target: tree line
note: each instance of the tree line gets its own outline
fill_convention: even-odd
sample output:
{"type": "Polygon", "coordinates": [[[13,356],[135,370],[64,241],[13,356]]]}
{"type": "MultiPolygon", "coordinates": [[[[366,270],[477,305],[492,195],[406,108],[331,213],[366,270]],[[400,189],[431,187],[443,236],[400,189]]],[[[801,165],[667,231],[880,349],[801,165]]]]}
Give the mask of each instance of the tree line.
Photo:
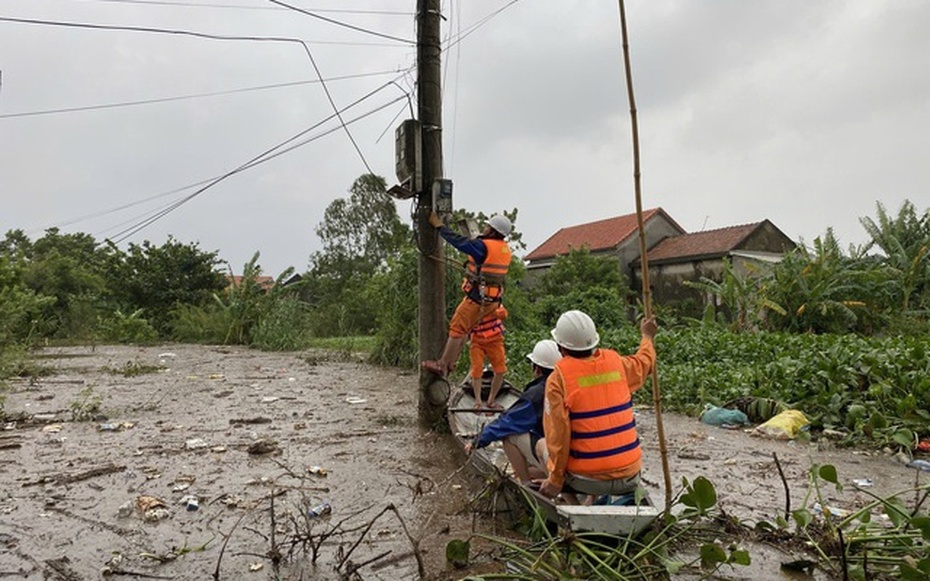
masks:
{"type": "MultiPolygon", "coordinates": [[[[262,273],[258,255],[242,267],[242,283],[230,286],[231,267],[214,252],[170,238],[162,246],[131,243],[125,250],[84,233],[64,234],[54,227],[33,241],[20,230],[8,231],[0,244],[0,345],[61,341],[148,342],[170,340],[245,344],[268,349],[297,349],[311,337],[376,336],[375,358],[382,363],[410,365],[416,357],[417,242],[413,231],[398,215],[383,178],[364,174],[351,185],[347,196],[330,203],[316,229],[323,247],[309,257],[309,266],[296,285],[281,286],[295,271],[284,272],[270,289],[257,283],[262,273]]],[[[841,249],[831,230],[786,255],[782,261],[756,273],[739,274],[728,264],[720,278],[686,283],[716,299],[699,318],[691,317],[694,305],[655,305],[664,325],[716,324],[737,332],[774,331],[874,335],[926,333],[930,294],[930,210],[919,211],[909,200],[894,215],[877,203],[877,216],[860,219],[871,240],[865,246],[841,249]]],[[[570,307],[586,310],[604,327],[628,325],[637,302],[615,259],[592,255],[582,247],[560,258],[530,288],[524,284],[526,268],[516,257],[508,279],[506,302],[511,315],[507,328],[527,330],[544,328],[570,307]]],[[[450,313],[457,296],[464,258],[447,246],[447,297],[450,313]]],[[[458,211],[452,220],[485,219],[485,215],[458,211]]],[[[510,239],[517,249],[524,247],[518,230],[510,239]]],[[[517,209],[503,212],[516,224],[517,209]]]]}

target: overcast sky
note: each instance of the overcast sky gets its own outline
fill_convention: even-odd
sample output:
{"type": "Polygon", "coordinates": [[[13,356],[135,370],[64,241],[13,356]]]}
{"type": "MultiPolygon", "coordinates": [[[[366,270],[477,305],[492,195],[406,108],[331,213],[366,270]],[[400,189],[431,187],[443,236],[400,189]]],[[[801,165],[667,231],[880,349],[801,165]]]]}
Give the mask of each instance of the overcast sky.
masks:
{"type": "MultiPolygon", "coordinates": [[[[238,273],[256,250],[266,274],[276,275],[290,265],[302,272],[321,243],[314,231],[330,201],[342,196],[367,166],[394,184],[394,128],[409,112],[404,93],[414,91],[414,0],[285,0],[317,17],[258,0],[0,0],[0,233],[21,227],[35,240],[49,227],[127,242],[163,244],[168,236],[220,254],[238,273]],[[232,175],[134,234],[135,226],[198,191],[194,185],[218,178],[284,143],[301,146],[232,175]],[[215,36],[306,40],[313,61],[299,43],[285,40],[221,40],[159,32],[56,26],[47,22],[184,31],[215,36]],[[351,133],[362,155],[332,117],[333,108],[317,78],[314,62],[340,110],[383,87],[343,114],[351,133]]],[[[626,2],[641,142],[644,207],[662,207],[689,232],[769,219],[793,239],[809,243],[832,226],[843,245],[866,242],[859,217],[876,215],[876,201],[895,213],[907,198],[922,211],[930,206],[930,6],[925,0],[758,0],[643,0],[626,2]]],[[[630,119],[624,81],[618,3],[610,0],[445,0],[443,38],[459,41],[443,54],[445,174],[454,180],[454,205],[487,214],[516,207],[528,252],[561,227],[634,212],[630,119]]],[[[397,211],[409,222],[409,203],[401,202],[397,211]]]]}

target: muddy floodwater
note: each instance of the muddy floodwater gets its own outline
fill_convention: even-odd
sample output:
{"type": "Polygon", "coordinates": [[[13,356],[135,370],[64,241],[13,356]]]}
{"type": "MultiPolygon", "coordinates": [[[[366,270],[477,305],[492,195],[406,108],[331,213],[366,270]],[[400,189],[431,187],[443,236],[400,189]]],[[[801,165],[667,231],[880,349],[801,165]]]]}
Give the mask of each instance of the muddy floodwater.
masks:
{"type": "MultiPolygon", "coordinates": [[[[51,375],[9,382],[5,405],[7,419],[0,437],[0,578],[88,580],[110,575],[128,579],[420,579],[458,579],[468,572],[451,570],[445,560],[445,543],[475,531],[502,534],[501,522],[473,516],[467,504],[481,483],[461,466],[465,459],[450,437],[417,426],[417,376],[409,371],[371,366],[348,355],[321,352],[267,353],[236,347],[163,345],[152,347],[111,346],[50,348],[38,352],[38,364],[55,370],[51,375]]],[[[827,442],[795,443],[759,439],[744,433],[702,425],[694,418],[665,413],[663,422],[675,493],[684,477],[706,476],[716,485],[720,508],[742,520],[771,520],[785,511],[786,493],[772,456],[778,454],[794,509],[800,506],[808,487],[810,464],[834,464],[845,489],[824,488],[824,501],[834,510],[853,510],[871,500],[867,493],[883,495],[914,485],[916,473],[888,455],[836,449],[827,442]]],[[[661,504],[664,492],[654,413],[646,408],[636,416],[645,448],[644,480],[652,498],[661,504]]],[[[749,567],[725,571],[720,578],[785,579],[778,563],[795,555],[767,545],[749,567]]],[[[501,570],[488,544],[477,543],[474,571],[501,570]]]]}

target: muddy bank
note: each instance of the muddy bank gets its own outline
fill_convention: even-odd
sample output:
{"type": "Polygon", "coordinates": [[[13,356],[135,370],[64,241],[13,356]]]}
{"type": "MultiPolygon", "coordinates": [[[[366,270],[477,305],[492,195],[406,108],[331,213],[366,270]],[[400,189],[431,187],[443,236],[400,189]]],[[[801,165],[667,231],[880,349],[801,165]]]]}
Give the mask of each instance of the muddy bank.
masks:
{"type": "MultiPolygon", "coordinates": [[[[466,537],[473,528],[490,532],[497,524],[473,517],[465,508],[477,481],[459,468],[463,459],[449,437],[421,430],[416,423],[416,374],[377,367],[320,352],[273,354],[238,348],[164,344],[156,347],[100,346],[43,350],[41,363],[56,370],[50,377],[11,382],[4,408],[8,416],[22,415],[0,432],[0,576],[33,579],[98,579],[105,568],[126,578],[219,579],[275,579],[293,579],[337,579],[354,571],[362,579],[417,579],[421,566],[429,579],[459,578],[463,573],[446,570],[444,548],[449,539],[466,537]],[[331,513],[311,518],[309,510],[326,502],[331,513]],[[420,563],[414,556],[411,538],[420,540],[420,563]]],[[[785,492],[771,455],[777,451],[796,508],[807,490],[807,472],[812,462],[836,464],[841,480],[871,478],[871,492],[882,495],[914,484],[914,472],[890,458],[832,449],[828,444],[795,444],[756,439],[744,433],[703,426],[694,419],[666,413],[665,427],[674,485],[683,477],[708,476],[716,485],[722,508],[741,518],[770,520],[785,510],[785,492]]],[[[664,499],[654,418],[650,410],[640,410],[638,418],[646,453],[645,481],[655,500],[664,499]]],[[[869,499],[851,484],[841,492],[825,488],[826,501],[833,507],[853,509],[869,499]]],[[[777,556],[756,578],[777,578],[777,556]]],[[[476,569],[497,566],[484,556],[476,569]]]]}

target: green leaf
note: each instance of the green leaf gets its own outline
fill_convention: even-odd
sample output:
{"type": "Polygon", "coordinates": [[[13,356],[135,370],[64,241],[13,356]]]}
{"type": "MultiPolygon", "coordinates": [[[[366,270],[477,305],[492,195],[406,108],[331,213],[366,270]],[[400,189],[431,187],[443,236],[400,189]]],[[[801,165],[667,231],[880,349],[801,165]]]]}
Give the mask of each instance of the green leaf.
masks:
{"type": "Polygon", "coordinates": [[[930,541],[930,517],[926,516],[915,516],[910,519],[910,525],[920,530],[924,540],[930,541]]]}
{"type": "Polygon", "coordinates": [[[900,527],[907,518],[908,511],[904,506],[901,500],[895,497],[892,497],[884,500],[884,512],[895,527],[900,527]]]}
{"type": "Polygon", "coordinates": [[[910,449],[914,444],[916,440],[913,431],[903,428],[896,431],[892,439],[897,443],[910,449]]]}
{"type": "Polygon", "coordinates": [[[470,542],[457,539],[453,539],[446,545],[446,560],[456,568],[463,568],[467,566],[469,561],[470,542]]]}
{"type": "Polygon", "coordinates": [[[717,499],[716,491],[714,486],[709,480],[702,476],[698,476],[693,483],[693,491],[699,507],[706,510],[715,506],[717,499]]]}
{"type": "Polygon", "coordinates": [[[728,561],[731,564],[746,566],[749,566],[751,563],[751,558],[749,552],[745,550],[735,550],[732,551],[728,561]]]}
{"type": "Polygon", "coordinates": [[[809,525],[812,520],[812,516],[810,512],[806,509],[798,509],[790,513],[800,528],[805,528],[809,525]]]}
{"type": "Polygon", "coordinates": [[[878,430],[885,429],[888,424],[887,419],[881,413],[876,411],[871,416],[869,419],[869,423],[872,428],[878,430]]]}
{"type": "Polygon", "coordinates": [[[826,481],[834,484],[838,484],[838,480],[837,473],[835,466],[831,465],[824,465],[819,467],[819,474],[820,478],[826,481]]]}
{"type": "Polygon", "coordinates": [[[700,552],[701,560],[701,566],[704,568],[712,568],[719,565],[719,564],[727,562],[727,555],[723,548],[716,544],[712,543],[708,543],[701,546],[700,552]]]}

